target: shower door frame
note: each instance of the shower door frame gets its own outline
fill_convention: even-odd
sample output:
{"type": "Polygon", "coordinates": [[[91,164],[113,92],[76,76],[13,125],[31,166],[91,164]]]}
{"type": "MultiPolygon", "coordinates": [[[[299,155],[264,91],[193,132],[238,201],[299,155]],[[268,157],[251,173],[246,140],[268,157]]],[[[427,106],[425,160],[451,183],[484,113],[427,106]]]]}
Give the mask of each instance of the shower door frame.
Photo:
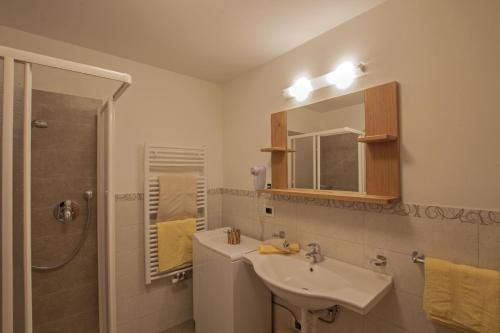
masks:
{"type": "MultiPolygon", "coordinates": [[[[292,150],[295,150],[295,139],[311,137],[313,138],[312,147],[313,145],[313,189],[320,189],[321,179],[321,136],[327,136],[345,134],[357,134],[361,136],[365,133],[362,131],[348,127],[341,127],[339,128],[307,133],[296,135],[288,136],[287,141],[292,150]]],[[[366,168],[365,147],[364,143],[358,142],[358,192],[366,193],[366,168]]],[[[295,178],[296,168],[295,163],[296,159],[295,152],[292,152],[289,159],[289,167],[290,169],[288,183],[290,187],[295,187],[295,178]]]]}
{"type": "Polygon", "coordinates": [[[2,194],[1,203],[2,213],[1,217],[2,227],[2,284],[2,333],[14,333],[13,256],[13,144],[14,134],[13,130],[14,100],[14,67],[16,62],[24,65],[24,73],[23,172],[23,252],[25,303],[24,313],[25,323],[25,333],[32,333],[32,315],[31,244],[31,105],[32,83],[32,64],[39,65],[121,82],[119,87],[98,112],[98,120],[101,125],[106,118],[106,125],[98,137],[98,149],[101,153],[98,157],[98,207],[107,212],[104,216],[99,213],[98,221],[99,311],[100,333],[116,333],[115,245],[114,192],[111,174],[112,168],[114,104],[131,84],[132,80],[129,74],[123,73],[7,47],[0,45],[0,59],[3,59],[3,104],[2,115],[3,119],[2,142],[2,194]],[[104,303],[100,297],[105,297],[104,303]]]}

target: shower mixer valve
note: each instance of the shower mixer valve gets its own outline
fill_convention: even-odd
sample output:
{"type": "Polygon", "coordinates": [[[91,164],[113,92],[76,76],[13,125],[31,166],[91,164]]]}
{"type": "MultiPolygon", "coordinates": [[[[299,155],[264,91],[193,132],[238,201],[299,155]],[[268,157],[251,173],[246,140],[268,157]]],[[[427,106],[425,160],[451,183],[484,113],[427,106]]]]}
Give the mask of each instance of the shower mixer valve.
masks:
{"type": "Polygon", "coordinates": [[[80,207],[78,203],[71,200],[65,200],[56,205],[54,209],[54,217],[59,221],[64,223],[68,223],[75,219],[79,214],[80,207]]]}

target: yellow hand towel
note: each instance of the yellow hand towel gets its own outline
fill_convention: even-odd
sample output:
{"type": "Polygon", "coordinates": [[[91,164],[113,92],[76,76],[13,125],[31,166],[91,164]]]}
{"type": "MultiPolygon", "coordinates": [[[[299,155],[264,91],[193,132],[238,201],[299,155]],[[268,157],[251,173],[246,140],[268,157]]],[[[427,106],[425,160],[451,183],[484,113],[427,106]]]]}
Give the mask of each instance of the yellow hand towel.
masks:
{"type": "Polygon", "coordinates": [[[171,221],[157,223],[158,247],[159,267],[159,271],[166,271],[176,267],[192,263],[192,237],[196,230],[196,219],[190,219],[171,221]]]}
{"type": "Polygon", "coordinates": [[[299,252],[300,248],[299,244],[295,243],[290,243],[284,239],[271,239],[263,242],[259,247],[259,253],[264,254],[291,254],[299,252]]]}
{"type": "Polygon", "coordinates": [[[462,265],[458,265],[442,260],[431,258],[425,258],[425,275],[424,308],[430,318],[443,324],[465,332],[494,333],[500,333],[500,272],[491,270],[462,265]]]}

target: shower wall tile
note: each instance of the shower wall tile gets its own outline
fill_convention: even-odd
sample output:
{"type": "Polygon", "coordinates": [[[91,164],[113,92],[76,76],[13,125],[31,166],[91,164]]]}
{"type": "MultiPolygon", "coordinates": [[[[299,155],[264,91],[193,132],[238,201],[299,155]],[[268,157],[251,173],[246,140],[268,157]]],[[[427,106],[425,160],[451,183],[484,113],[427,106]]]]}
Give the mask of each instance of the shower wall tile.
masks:
{"type": "MultiPolygon", "coordinates": [[[[69,223],[63,223],[56,220],[53,214],[55,205],[52,206],[32,208],[31,216],[32,218],[32,234],[34,238],[42,238],[47,236],[70,235],[75,234],[80,235],[83,230],[84,230],[87,217],[87,210],[85,205],[80,207],[80,214],[78,218],[69,223]]],[[[53,200],[53,202],[60,202],[66,199],[74,200],[70,195],[53,200]]],[[[96,212],[94,208],[91,217],[92,221],[96,221],[96,212]]],[[[90,226],[91,230],[95,230],[95,224],[90,226]]]]}
{"type": "MultiPolygon", "coordinates": [[[[71,253],[72,249],[76,247],[82,236],[76,232],[71,234],[52,235],[43,237],[32,237],[32,261],[34,265],[42,266],[45,265],[52,265],[56,263],[61,262],[67,258],[71,253]]],[[[88,258],[97,259],[97,238],[95,230],[91,230],[79,254],[88,258]]],[[[53,272],[44,272],[48,274],[53,272]]]]}
{"type": "Polygon", "coordinates": [[[194,321],[193,320],[189,320],[181,324],[175,326],[167,330],[160,332],[163,333],[193,333],[195,329],[194,321]]]}
{"type": "MultiPolygon", "coordinates": [[[[33,323],[46,323],[59,320],[66,317],[75,315],[84,311],[93,311],[98,312],[98,305],[95,301],[98,295],[97,283],[88,283],[83,285],[66,290],[50,294],[37,298],[37,302],[33,302],[33,323]]],[[[35,325],[38,326],[42,324],[35,325]]]]}
{"type": "Polygon", "coordinates": [[[94,113],[101,107],[103,102],[99,100],[79,97],[70,95],[38,90],[32,90],[32,96],[33,104],[32,109],[33,119],[40,118],[48,120],[59,120],[71,118],[71,120],[80,123],[89,118],[89,111],[94,113]],[[68,110],[71,110],[71,114],[68,114],[68,110]]]}
{"type": "Polygon", "coordinates": [[[53,178],[57,179],[62,175],[75,175],[91,177],[96,177],[97,168],[96,153],[96,147],[68,147],[68,149],[60,149],[44,148],[32,153],[32,176],[40,178],[53,178]]]}
{"type": "Polygon", "coordinates": [[[41,332],[60,333],[99,333],[99,323],[97,319],[96,319],[98,315],[97,311],[93,311],[89,312],[85,312],[70,316],[65,317],[55,321],[50,322],[37,326],[36,330],[41,332]]]}
{"type": "MultiPolygon", "coordinates": [[[[83,195],[86,190],[96,191],[96,179],[95,174],[85,177],[81,171],[72,175],[62,173],[55,177],[50,177],[46,176],[42,177],[31,177],[32,188],[36,189],[32,195],[32,201],[37,207],[54,208],[55,204],[65,199],[70,199],[78,202],[81,206],[80,213],[86,213],[86,202],[83,195]]],[[[96,210],[94,206],[94,211],[96,210]]]]}
{"type": "Polygon", "coordinates": [[[60,269],[55,271],[50,276],[41,272],[34,271],[33,275],[32,292],[34,297],[42,296],[60,291],[73,289],[75,285],[82,285],[91,281],[97,281],[98,273],[96,268],[97,262],[96,256],[91,257],[83,256],[77,256],[74,260],[74,265],[68,265],[60,269]]]}
{"type": "Polygon", "coordinates": [[[47,120],[47,117],[40,113],[38,118],[34,114],[32,119],[46,120],[48,123],[48,127],[44,129],[36,128],[31,129],[33,138],[32,145],[32,149],[36,150],[41,149],[59,149],[67,152],[68,151],[80,147],[97,147],[97,130],[96,123],[97,119],[95,113],[86,112],[87,116],[85,118],[81,117],[80,121],[76,121],[75,116],[71,114],[70,119],[61,118],[54,120],[47,120]],[[63,140],[60,138],[68,138],[63,140]]]}
{"type": "MultiPolygon", "coordinates": [[[[96,190],[97,149],[96,114],[102,102],[97,100],[48,92],[33,90],[32,119],[47,120],[48,128],[33,128],[32,133],[32,258],[34,265],[50,265],[58,263],[66,259],[79,242],[87,219],[87,203],[83,196],[85,190],[96,190]],[[80,215],[70,223],[62,223],[53,218],[53,209],[56,204],[67,199],[80,203],[80,215]]],[[[98,326],[97,256],[96,208],[94,199],[92,206],[91,224],[83,247],[76,257],[64,267],[53,271],[33,273],[33,300],[34,332],[94,332],[98,326]]]]}

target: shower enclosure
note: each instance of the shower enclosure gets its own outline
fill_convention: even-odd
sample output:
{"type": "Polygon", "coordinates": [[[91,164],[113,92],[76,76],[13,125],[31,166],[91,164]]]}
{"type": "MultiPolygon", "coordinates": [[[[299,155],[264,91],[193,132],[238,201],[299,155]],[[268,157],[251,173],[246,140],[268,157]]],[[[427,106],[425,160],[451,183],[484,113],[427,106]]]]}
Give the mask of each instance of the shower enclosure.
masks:
{"type": "Polygon", "coordinates": [[[114,285],[115,281],[114,236],[114,197],[111,170],[114,104],[131,83],[131,77],[126,74],[0,46],[0,111],[2,143],[1,148],[2,175],[1,180],[1,254],[2,282],[1,325],[3,333],[85,332],[116,333],[114,285]]]}

